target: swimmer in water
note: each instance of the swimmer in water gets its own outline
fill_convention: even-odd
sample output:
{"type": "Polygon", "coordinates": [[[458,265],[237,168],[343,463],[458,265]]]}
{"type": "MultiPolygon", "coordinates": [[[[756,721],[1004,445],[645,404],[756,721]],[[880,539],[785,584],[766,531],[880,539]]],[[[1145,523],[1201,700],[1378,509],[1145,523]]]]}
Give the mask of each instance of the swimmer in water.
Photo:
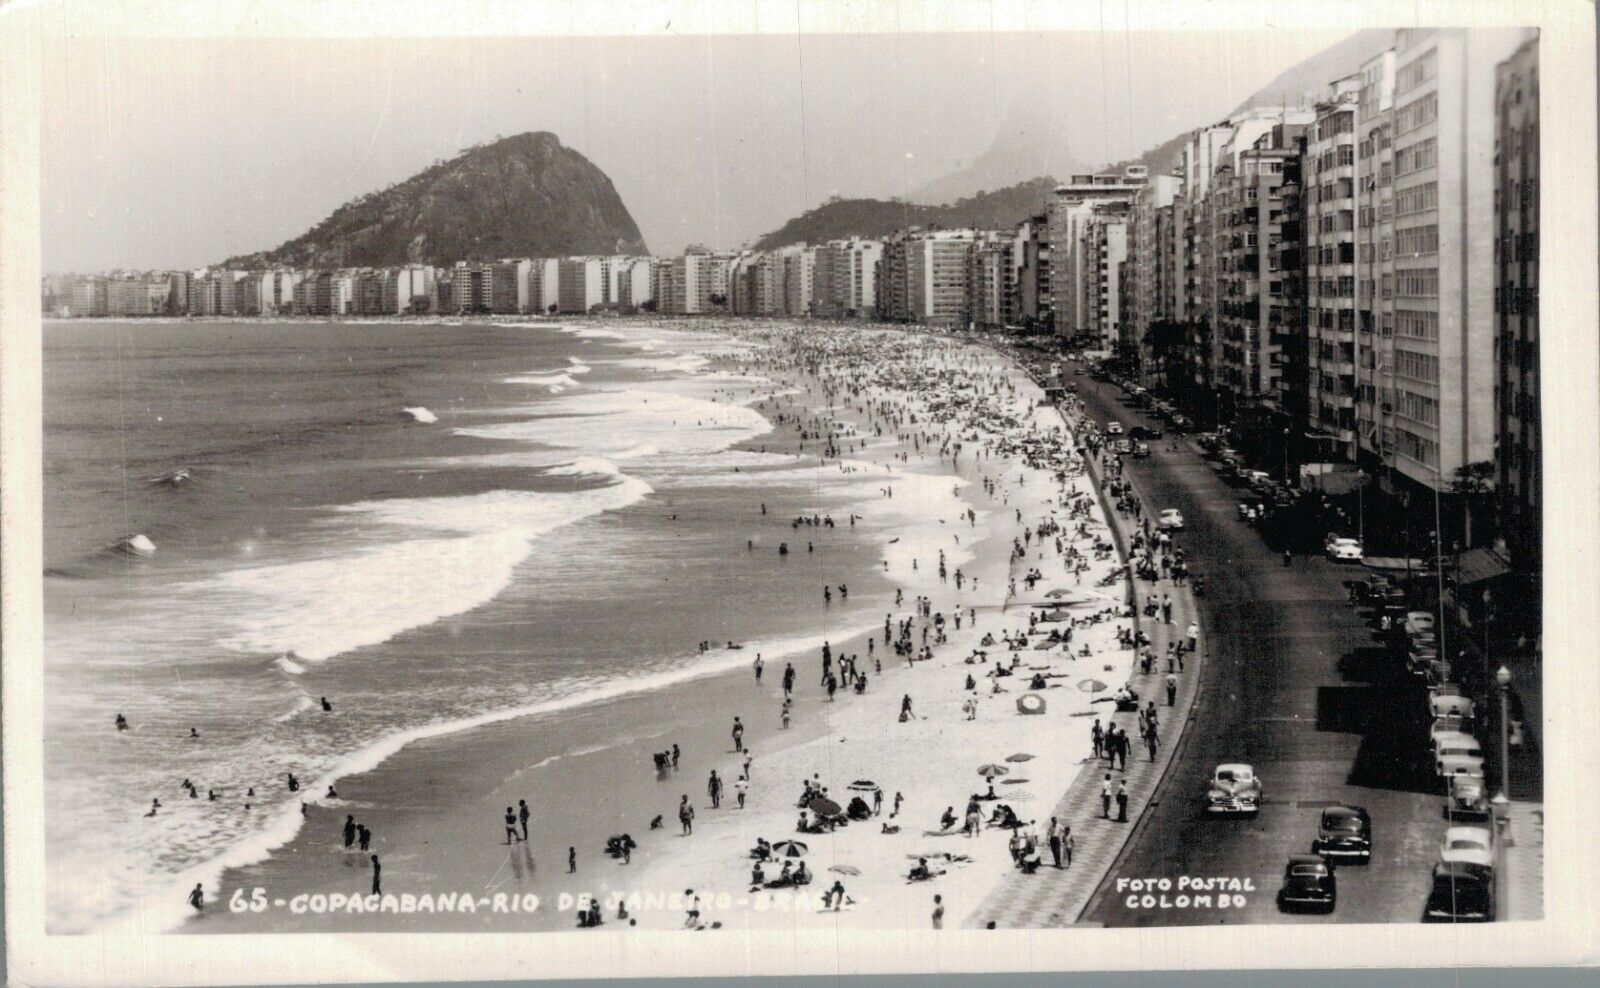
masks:
{"type": "Polygon", "coordinates": [[[321,709],[326,712],[331,712],[333,708],[329,700],[324,696],[320,698],[321,709]]]}
{"type": "Polygon", "coordinates": [[[129,729],[129,725],[124,715],[118,712],[115,719],[115,726],[118,731],[125,731],[129,729]]]}

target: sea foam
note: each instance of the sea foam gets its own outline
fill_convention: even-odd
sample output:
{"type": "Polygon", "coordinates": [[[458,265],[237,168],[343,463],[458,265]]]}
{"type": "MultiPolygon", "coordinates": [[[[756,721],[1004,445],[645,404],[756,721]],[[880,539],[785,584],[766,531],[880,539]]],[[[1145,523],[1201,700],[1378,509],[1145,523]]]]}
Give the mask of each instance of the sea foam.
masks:
{"type": "Polygon", "coordinates": [[[322,662],[351,650],[381,643],[401,633],[487,604],[505,588],[539,536],[592,515],[630,505],[653,492],[642,480],[624,477],[611,484],[577,492],[495,491],[471,496],[358,502],[339,510],[355,529],[375,525],[406,530],[414,537],[321,558],[233,571],[222,576],[215,591],[224,598],[239,598],[231,610],[242,615],[237,632],[221,643],[236,650],[294,654],[301,664],[322,662]]]}

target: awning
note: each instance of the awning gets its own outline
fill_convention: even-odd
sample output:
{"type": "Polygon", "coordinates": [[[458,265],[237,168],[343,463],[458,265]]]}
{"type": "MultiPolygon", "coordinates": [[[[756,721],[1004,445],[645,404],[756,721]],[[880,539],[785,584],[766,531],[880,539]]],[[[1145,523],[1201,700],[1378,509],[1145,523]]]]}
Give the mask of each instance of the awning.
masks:
{"type": "Polygon", "coordinates": [[[1493,549],[1479,548],[1463,552],[1459,557],[1457,585],[1466,586],[1491,580],[1509,573],[1511,569],[1508,561],[1493,549]]]}
{"type": "Polygon", "coordinates": [[[1415,558],[1408,560],[1403,557],[1365,557],[1362,561],[1362,566],[1376,571],[1389,572],[1402,572],[1409,571],[1414,574],[1432,572],[1432,566],[1424,560],[1415,558]]]}

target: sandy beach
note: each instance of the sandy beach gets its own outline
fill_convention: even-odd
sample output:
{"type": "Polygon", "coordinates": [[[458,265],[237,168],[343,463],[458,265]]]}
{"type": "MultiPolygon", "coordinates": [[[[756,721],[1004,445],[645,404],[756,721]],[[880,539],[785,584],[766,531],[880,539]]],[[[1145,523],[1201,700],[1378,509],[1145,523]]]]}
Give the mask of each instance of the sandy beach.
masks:
{"type": "MultiPolygon", "coordinates": [[[[182,927],[194,932],[567,929],[578,925],[575,906],[599,896],[604,927],[683,928],[692,898],[700,899],[700,925],[749,929],[843,923],[878,928],[926,928],[941,897],[944,926],[957,927],[1013,868],[1011,828],[987,825],[974,837],[940,824],[947,807],[963,818],[969,799],[990,789],[979,766],[995,764],[994,800],[979,800],[985,822],[1002,803],[1042,840],[1049,815],[1090,755],[1090,726],[1128,677],[1134,653],[1118,645],[1123,585],[1098,585],[1120,562],[1108,548],[1109,531],[1058,414],[1014,364],[977,348],[898,331],[757,326],[735,330],[756,346],[713,362],[718,372],[762,374],[795,393],[756,406],[775,428],[747,448],[822,453],[831,469],[885,474],[877,503],[862,503],[858,512],[891,511],[906,522],[880,548],[879,570],[903,595],[903,604],[868,622],[825,599],[818,581],[816,634],[769,644],[759,684],[752,668],[754,645],[713,656],[697,677],[639,688],[559,713],[529,715],[414,740],[371,769],[338,781],[339,798],[309,806],[300,834],[263,861],[226,872],[206,913],[182,927]],[[758,842],[802,841],[811,884],[798,889],[752,889],[752,849],[758,842]],[[844,808],[855,794],[881,810],[822,833],[797,832],[807,779],[844,808]],[[382,862],[382,898],[371,897],[368,855],[341,847],[340,826],[347,813],[371,827],[382,862]],[[822,642],[836,662],[853,655],[868,684],[860,694],[844,684],[831,700],[823,687],[822,642]],[[505,843],[501,818],[523,798],[531,808],[530,840],[505,843]],[[745,763],[729,732],[737,715],[750,758],[748,796],[740,809],[734,792],[745,763]],[[636,842],[627,862],[604,853],[606,838],[625,833],[636,842]],[[794,701],[787,728],[781,715],[785,664],[795,669],[794,701]],[[657,773],[651,757],[677,744],[678,767],[657,773]],[[676,810],[683,795],[694,808],[693,834],[683,835],[676,810]],[[720,807],[714,809],[706,787],[712,769],[725,781],[720,807]],[[1043,714],[1023,714],[1016,704],[1024,694],[1043,698],[1043,714]],[[1054,600],[1057,620],[1030,628],[1030,617],[1054,600]],[[896,640],[904,632],[913,663],[885,639],[885,617],[896,640]],[[911,882],[907,874],[924,857],[933,878],[911,882]],[[836,880],[845,889],[837,911],[823,905],[836,880]],[[1071,633],[1070,647],[1044,640],[1051,628],[1071,633]]],[[[790,551],[804,562],[807,527],[797,523],[790,551]]],[[[782,858],[763,865],[768,880],[779,877],[782,858]]]]}

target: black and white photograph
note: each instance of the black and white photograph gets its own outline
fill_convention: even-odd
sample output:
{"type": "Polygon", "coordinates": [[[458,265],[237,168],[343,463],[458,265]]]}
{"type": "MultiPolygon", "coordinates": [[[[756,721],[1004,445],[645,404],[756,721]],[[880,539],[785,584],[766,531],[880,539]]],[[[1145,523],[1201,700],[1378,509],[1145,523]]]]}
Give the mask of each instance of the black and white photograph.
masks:
{"type": "Polygon", "coordinates": [[[38,984],[1038,969],[1473,963],[1593,957],[1593,884],[1594,674],[1580,647],[1593,603],[1596,407],[1593,9],[1585,4],[1412,5],[900,4],[255,4],[232,9],[154,0],[117,12],[48,1],[17,12],[30,54],[9,72],[5,228],[6,485],[6,845],[13,969],[38,984]],[[313,961],[337,942],[390,962],[313,961]],[[398,961],[424,943],[451,943],[432,968],[398,961]],[[490,941],[508,957],[477,969],[467,957],[490,941]],[[17,954],[22,914],[42,967],[17,954]]]}

